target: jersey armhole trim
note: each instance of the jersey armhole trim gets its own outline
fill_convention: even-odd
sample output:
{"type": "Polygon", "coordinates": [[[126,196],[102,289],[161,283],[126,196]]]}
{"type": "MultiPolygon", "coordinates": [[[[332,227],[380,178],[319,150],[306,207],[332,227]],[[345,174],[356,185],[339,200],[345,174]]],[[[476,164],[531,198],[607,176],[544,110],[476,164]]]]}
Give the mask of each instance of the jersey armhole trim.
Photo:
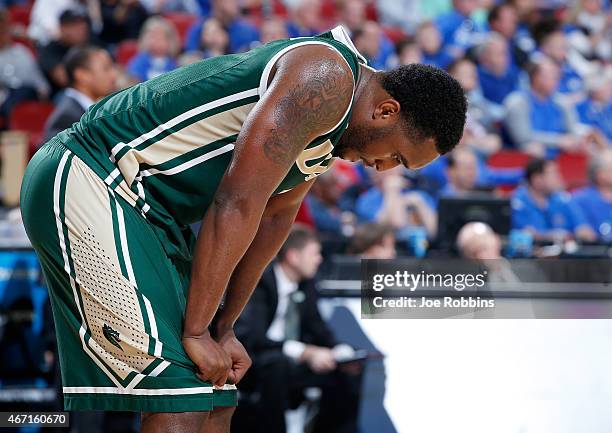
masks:
{"type": "MultiPolygon", "coordinates": [[[[331,44],[320,41],[304,41],[285,47],[273,56],[266,65],[261,76],[258,90],[258,94],[260,98],[264,95],[268,88],[268,81],[272,69],[280,57],[287,52],[295,48],[306,45],[323,45],[331,48],[337,52],[347,65],[351,71],[352,75],[352,69],[349,63],[342,53],[335,47],[331,44]]],[[[353,89],[350,102],[344,114],[334,127],[319,136],[327,135],[332,132],[342,124],[349,113],[353,104],[355,89],[355,80],[352,76],[353,84],[353,89]]]]}

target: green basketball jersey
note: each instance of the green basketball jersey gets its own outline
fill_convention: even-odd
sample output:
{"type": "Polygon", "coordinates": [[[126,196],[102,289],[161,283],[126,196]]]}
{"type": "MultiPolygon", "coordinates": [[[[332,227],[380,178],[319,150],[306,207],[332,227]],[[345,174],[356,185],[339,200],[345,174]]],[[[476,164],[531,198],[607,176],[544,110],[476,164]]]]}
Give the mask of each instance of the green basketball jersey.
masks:
{"type": "MultiPolygon", "coordinates": [[[[114,191],[134,206],[151,222],[161,230],[170,242],[168,254],[188,258],[192,240],[186,229],[189,224],[201,220],[232,157],[235,141],[249,113],[265,92],[272,67],[281,55],[295,47],[311,44],[324,44],[336,49],[349,64],[356,84],[359,72],[359,64],[366,60],[358,53],[342,26],[317,36],[275,41],[245,53],[216,57],[189,65],[111,95],[92,106],[73,127],[59,134],[58,139],[87,164],[114,191]]],[[[325,171],[333,159],[331,154],[334,146],[347,127],[353,100],[343,119],[330,131],[308,144],[274,193],[278,195],[325,171]]]]}

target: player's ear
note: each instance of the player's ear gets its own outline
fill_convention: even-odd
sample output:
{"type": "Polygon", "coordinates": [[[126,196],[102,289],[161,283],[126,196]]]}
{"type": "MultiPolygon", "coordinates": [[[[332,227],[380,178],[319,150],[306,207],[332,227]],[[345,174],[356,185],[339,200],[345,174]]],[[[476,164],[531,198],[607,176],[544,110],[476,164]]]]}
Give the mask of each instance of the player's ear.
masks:
{"type": "Polygon", "coordinates": [[[388,98],[378,103],[373,114],[373,119],[392,120],[395,116],[399,114],[400,110],[400,105],[398,101],[392,98],[388,98]]]}

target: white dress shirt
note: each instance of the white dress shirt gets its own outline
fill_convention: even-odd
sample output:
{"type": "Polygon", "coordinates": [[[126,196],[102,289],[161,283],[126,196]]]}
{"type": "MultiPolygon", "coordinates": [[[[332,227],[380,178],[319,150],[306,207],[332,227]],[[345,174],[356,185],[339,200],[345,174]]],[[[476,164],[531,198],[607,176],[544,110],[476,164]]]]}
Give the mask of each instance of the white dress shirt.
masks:
{"type": "Polygon", "coordinates": [[[298,283],[291,281],[279,264],[275,264],[273,270],[276,282],[278,297],[278,302],[275,316],[266,334],[267,338],[274,341],[284,341],[282,350],[285,355],[295,360],[299,359],[303,353],[305,348],[305,344],[295,340],[285,340],[285,330],[286,314],[289,302],[289,298],[298,288],[298,283]]]}
{"type": "Polygon", "coordinates": [[[64,91],[64,95],[72,98],[76,100],[82,107],[85,111],[92,105],[96,102],[89,97],[81,92],[71,87],[69,87],[64,91]]]}

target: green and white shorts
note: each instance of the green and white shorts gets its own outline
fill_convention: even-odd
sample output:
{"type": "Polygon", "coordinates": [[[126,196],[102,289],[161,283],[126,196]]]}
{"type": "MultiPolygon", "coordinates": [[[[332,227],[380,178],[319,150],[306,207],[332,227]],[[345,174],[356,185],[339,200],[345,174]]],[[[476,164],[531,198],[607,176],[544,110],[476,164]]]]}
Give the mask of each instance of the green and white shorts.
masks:
{"type": "Polygon", "coordinates": [[[28,235],[39,257],[49,290],[55,322],[66,410],[118,410],[156,412],[208,411],[220,406],[236,406],[236,386],[227,384],[222,390],[213,389],[211,383],[199,379],[195,374],[195,366],[182,348],[181,337],[190,267],[189,263],[175,263],[169,259],[153,229],[141,213],[113,191],[82,161],[57,140],[52,140],[37,152],[28,166],[22,185],[21,208],[28,235]]]}

